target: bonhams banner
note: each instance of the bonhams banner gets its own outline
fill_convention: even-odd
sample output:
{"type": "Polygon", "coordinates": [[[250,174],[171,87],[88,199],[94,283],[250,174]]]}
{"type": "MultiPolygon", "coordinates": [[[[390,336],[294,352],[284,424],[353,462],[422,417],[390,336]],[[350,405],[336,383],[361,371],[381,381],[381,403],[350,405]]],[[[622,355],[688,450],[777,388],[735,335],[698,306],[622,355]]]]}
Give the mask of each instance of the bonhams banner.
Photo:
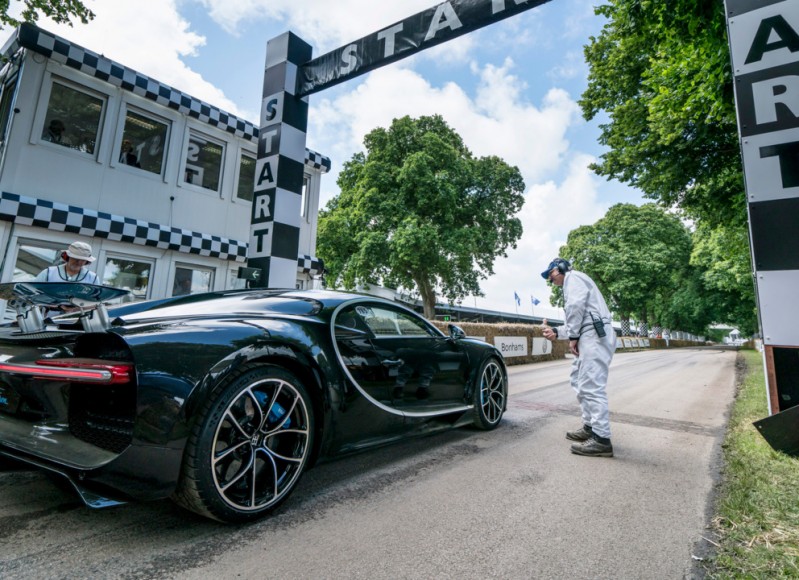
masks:
{"type": "Polygon", "coordinates": [[[305,96],[354,77],[477,29],[545,3],[550,0],[449,0],[394,24],[301,65],[297,95],[305,96]]]}

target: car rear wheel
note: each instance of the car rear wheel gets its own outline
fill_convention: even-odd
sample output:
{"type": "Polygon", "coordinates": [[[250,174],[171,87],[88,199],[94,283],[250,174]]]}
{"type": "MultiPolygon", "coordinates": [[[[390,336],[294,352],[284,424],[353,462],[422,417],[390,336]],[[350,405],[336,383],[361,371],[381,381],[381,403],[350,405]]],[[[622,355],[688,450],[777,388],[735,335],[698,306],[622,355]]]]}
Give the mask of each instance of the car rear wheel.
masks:
{"type": "Polygon", "coordinates": [[[284,369],[273,366],[262,366],[247,370],[228,380],[205,405],[187,443],[181,477],[174,499],[188,509],[224,522],[243,522],[258,518],[273,509],[286,499],[296,485],[308,461],[313,445],[314,419],[311,401],[304,386],[295,376],[284,369]]]}
{"type": "Polygon", "coordinates": [[[475,426],[480,429],[487,430],[494,429],[500,422],[506,406],[507,392],[507,380],[500,364],[496,359],[492,358],[485,361],[480,368],[477,387],[474,394],[474,402],[473,421],[475,426]]]}

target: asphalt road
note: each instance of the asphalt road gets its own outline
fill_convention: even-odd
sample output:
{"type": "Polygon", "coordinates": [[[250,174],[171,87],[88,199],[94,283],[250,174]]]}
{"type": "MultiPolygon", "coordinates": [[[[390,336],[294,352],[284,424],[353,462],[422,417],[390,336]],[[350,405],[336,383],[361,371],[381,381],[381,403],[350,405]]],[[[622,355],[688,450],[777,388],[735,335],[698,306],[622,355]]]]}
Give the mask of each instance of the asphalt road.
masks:
{"type": "Polygon", "coordinates": [[[197,578],[366,578],[562,578],[665,579],[690,577],[695,557],[704,553],[714,485],[720,472],[720,445],[735,387],[735,352],[716,349],[675,349],[617,354],[611,369],[609,391],[615,458],[586,458],[571,454],[563,432],[579,425],[576,401],[567,383],[569,360],[512,367],[510,407],[500,428],[488,433],[465,429],[407,442],[319,466],[307,473],[290,499],[271,517],[248,526],[227,526],[207,521],[164,501],[94,511],[83,507],[67,487],[35,471],[0,472],[0,578],[197,578]]]}

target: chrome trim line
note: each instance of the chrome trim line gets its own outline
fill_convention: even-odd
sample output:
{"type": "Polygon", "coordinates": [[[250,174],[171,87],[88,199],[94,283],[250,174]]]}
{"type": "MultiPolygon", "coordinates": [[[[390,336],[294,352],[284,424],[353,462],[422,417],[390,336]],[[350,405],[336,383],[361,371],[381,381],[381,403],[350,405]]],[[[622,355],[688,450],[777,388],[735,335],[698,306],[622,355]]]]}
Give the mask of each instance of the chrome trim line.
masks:
{"type": "MultiPolygon", "coordinates": [[[[358,383],[350,373],[339,350],[335,334],[335,321],[341,309],[360,302],[378,302],[408,312],[415,316],[419,315],[407,308],[384,299],[376,297],[372,298],[364,297],[345,301],[338,305],[331,316],[330,325],[331,338],[340,366],[350,381],[362,395],[374,405],[389,413],[405,417],[433,417],[471,410],[475,406],[466,404],[440,411],[424,412],[417,412],[400,410],[386,405],[369,395],[358,383]]],[[[448,338],[445,334],[425,320],[425,323],[443,338],[448,338]]]]}

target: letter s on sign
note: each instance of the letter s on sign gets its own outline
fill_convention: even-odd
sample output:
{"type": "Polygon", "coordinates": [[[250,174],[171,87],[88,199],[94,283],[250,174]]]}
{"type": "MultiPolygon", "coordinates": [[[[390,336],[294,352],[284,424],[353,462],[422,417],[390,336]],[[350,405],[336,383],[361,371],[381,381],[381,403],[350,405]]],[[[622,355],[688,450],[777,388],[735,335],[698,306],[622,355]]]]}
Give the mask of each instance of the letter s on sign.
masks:
{"type": "Polygon", "coordinates": [[[268,122],[274,119],[277,113],[277,109],[278,99],[275,98],[269,101],[266,105],[266,114],[265,118],[268,122]]]}
{"type": "Polygon", "coordinates": [[[357,47],[354,43],[345,47],[342,52],[341,61],[341,72],[344,74],[354,72],[354,69],[358,66],[357,47]]]}

